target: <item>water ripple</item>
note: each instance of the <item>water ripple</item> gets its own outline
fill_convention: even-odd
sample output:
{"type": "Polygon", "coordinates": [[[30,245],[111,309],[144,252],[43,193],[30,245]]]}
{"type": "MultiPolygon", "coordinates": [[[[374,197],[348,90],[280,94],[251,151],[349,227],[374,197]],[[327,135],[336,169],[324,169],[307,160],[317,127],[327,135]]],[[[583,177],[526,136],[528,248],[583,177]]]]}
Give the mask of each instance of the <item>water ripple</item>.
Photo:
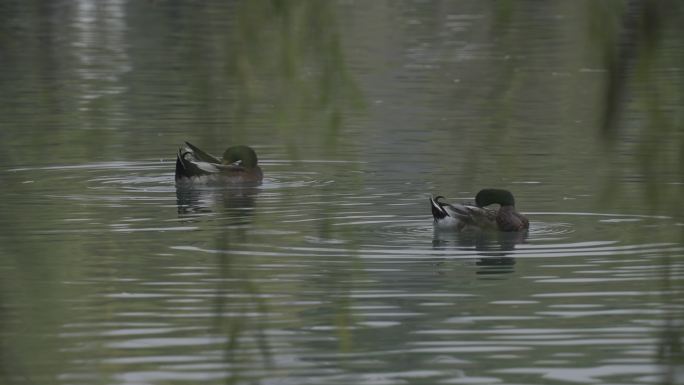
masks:
{"type": "MultiPolygon", "coordinates": [[[[49,300],[65,299],[73,316],[58,329],[66,353],[87,351],[93,343],[112,353],[97,362],[125,368],[115,376],[118,382],[227,381],[237,372],[248,382],[261,381],[265,368],[279,374],[265,380],[292,383],[442,383],[465,384],[504,382],[500,378],[531,378],[619,382],[625,367],[635,368],[634,375],[658,377],[651,364],[664,334],[681,328],[681,294],[684,248],[677,238],[659,236],[676,222],[670,217],[581,212],[530,212],[531,228],[527,234],[484,232],[456,233],[434,232],[422,186],[405,185],[408,193],[391,188],[343,189],[349,178],[371,176],[359,171],[351,177],[346,163],[300,162],[298,171],[291,171],[292,162],[273,162],[262,187],[251,189],[209,187],[176,192],[169,163],[129,162],[12,170],[38,181],[25,185],[37,193],[25,196],[47,206],[74,207],[68,216],[46,217],[40,226],[21,232],[60,257],[43,259],[41,266],[73,259],[75,268],[59,279],[64,292],[49,300]],[[95,250],[85,256],[55,248],[73,237],[81,249],[95,250]],[[51,189],[35,175],[72,181],[71,188],[51,189]],[[392,364],[407,360],[420,361],[430,370],[408,370],[392,364]],[[596,356],[603,358],[595,366],[577,367],[577,361],[589,362],[596,356]],[[627,228],[643,237],[625,237],[627,228]],[[356,370],[341,370],[339,360],[356,370]],[[482,362],[499,362],[490,368],[482,362]]],[[[71,373],[75,383],[86,383],[87,374],[71,373]]]]}

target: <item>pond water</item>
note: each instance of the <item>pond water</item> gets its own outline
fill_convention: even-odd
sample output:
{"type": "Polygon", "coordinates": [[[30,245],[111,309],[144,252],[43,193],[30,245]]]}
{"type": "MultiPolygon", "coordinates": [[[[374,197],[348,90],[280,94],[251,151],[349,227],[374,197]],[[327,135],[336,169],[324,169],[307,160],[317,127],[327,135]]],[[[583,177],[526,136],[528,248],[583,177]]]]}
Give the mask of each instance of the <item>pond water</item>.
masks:
{"type": "Polygon", "coordinates": [[[613,139],[600,135],[607,71],[590,47],[598,37],[587,20],[599,13],[615,22],[623,8],[596,10],[590,2],[422,2],[269,2],[71,1],[38,5],[15,1],[0,5],[0,45],[4,63],[0,78],[0,147],[4,155],[0,179],[0,384],[533,384],[683,384],[684,256],[682,201],[681,130],[666,131],[681,116],[676,95],[649,108],[662,86],[681,90],[682,69],[669,63],[683,54],[680,35],[663,26],[655,64],[636,73],[613,139]],[[428,196],[440,194],[452,200],[470,200],[484,186],[513,190],[518,208],[531,219],[529,234],[458,234],[433,231],[428,196]],[[255,147],[266,178],[260,187],[203,187],[177,191],[173,178],[176,149],[185,139],[217,155],[229,144],[244,143],[255,147]]]}

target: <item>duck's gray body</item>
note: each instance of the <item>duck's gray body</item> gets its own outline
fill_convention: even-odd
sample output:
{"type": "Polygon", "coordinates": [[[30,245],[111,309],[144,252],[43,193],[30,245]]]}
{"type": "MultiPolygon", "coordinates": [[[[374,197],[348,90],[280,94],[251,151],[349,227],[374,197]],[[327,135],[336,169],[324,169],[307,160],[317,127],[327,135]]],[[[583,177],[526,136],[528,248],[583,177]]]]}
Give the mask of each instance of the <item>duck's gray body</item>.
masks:
{"type": "Polygon", "coordinates": [[[516,211],[514,197],[509,191],[498,189],[482,189],[476,196],[476,203],[450,204],[439,200],[444,198],[440,196],[430,199],[431,208],[436,228],[447,229],[453,229],[460,231],[469,229],[496,230],[509,232],[527,230],[529,226],[529,221],[525,216],[516,211]],[[491,204],[499,204],[500,208],[496,210],[485,208],[491,204]]]}

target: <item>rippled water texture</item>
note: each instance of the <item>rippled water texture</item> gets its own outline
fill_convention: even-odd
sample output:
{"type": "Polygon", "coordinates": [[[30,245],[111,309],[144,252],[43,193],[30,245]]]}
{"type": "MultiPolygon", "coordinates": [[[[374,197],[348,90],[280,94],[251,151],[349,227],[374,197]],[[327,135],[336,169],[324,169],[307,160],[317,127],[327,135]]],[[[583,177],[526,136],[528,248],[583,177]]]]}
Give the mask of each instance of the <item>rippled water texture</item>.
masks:
{"type": "MultiPolygon", "coordinates": [[[[47,218],[21,235],[34,245],[18,245],[19,250],[43,250],[36,255],[49,279],[32,285],[57,290],[33,301],[60,304],[48,338],[59,344],[62,383],[87,383],[106,376],[111,383],[282,381],[289,383],[474,383],[546,381],[599,382],[658,382],[665,370],[655,359],[670,328],[679,328],[680,293],[675,283],[682,275],[682,243],[622,236],[680,224],[665,216],[575,212],[527,212],[532,221],[529,234],[466,233],[433,232],[425,186],[407,187],[403,193],[387,192],[372,183],[350,190],[349,163],[264,161],[268,175],[261,188],[210,188],[176,191],[169,162],[130,162],[10,170],[13,180],[28,184],[48,212],[56,207],[73,206],[65,218],[47,218]],[[66,263],[80,271],[54,278],[55,268],[66,263]],[[54,189],[55,182],[69,180],[69,188],[54,189]],[[69,245],[89,250],[85,253],[67,251],[69,245]]],[[[32,306],[15,304],[15,311],[33,313],[32,306]]],[[[9,340],[39,338],[18,332],[9,340]]],[[[11,279],[19,284],[30,278],[19,273],[11,279]]]]}
{"type": "MultiPolygon", "coordinates": [[[[598,96],[605,71],[583,52],[588,4],[577,2],[282,2],[207,2],[189,5],[166,2],[81,1],[31,8],[16,2],[0,8],[0,46],[8,62],[0,77],[1,146],[6,159],[0,170],[0,384],[6,384],[538,384],[683,384],[682,350],[684,257],[681,172],[663,168],[678,152],[662,147],[659,170],[651,180],[631,144],[643,139],[635,136],[611,146],[598,139],[598,96]],[[484,186],[512,189],[519,209],[531,219],[526,234],[434,231],[428,198],[439,193],[451,201],[470,200],[484,186]],[[230,143],[247,143],[256,149],[265,178],[261,187],[216,186],[176,189],[173,176],[176,148],[185,139],[217,155],[230,143]]],[[[645,117],[632,110],[625,127],[637,126],[645,117]]],[[[666,36],[662,47],[673,47],[679,38],[666,36]]],[[[667,81],[677,82],[680,70],[670,70],[667,81]]]]}

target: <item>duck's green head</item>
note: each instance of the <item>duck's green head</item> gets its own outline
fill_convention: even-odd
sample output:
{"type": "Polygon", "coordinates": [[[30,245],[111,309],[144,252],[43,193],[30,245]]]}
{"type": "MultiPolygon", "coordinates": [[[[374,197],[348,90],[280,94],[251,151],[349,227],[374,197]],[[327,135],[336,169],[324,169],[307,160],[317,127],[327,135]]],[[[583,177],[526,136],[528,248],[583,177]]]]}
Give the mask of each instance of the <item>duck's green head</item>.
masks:
{"type": "Polygon", "coordinates": [[[515,201],[513,195],[510,191],[501,189],[482,189],[476,196],[476,206],[483,207],[492,204],[499,204],[502,206],[515,206],[515,201]]]}
{"type": "Polygon", "coordinates": [[[232,146],[224,151],[223,156],[222,164],[237,164],[243,167],[248,168],[253,168],[257,166],[258,161],[256,153],[251,147],[246,146],[242,145],[232,146]]]}

